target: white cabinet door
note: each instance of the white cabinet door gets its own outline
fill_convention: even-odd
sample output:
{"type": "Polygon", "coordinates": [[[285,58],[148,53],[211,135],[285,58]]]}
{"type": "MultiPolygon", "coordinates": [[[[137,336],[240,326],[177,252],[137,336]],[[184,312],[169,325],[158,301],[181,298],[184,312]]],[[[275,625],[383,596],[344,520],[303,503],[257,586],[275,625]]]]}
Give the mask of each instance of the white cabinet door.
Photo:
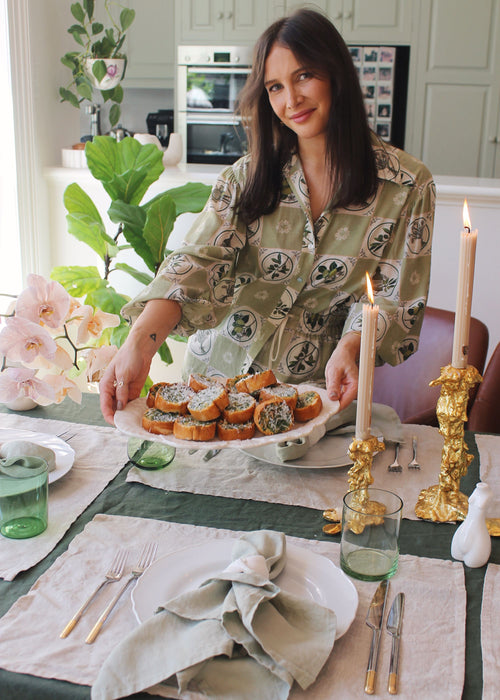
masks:
{"type": "Polygon", "coordinates": [[[178,14],[177,24],[180,38],[177,43],[226,44],[235,44],[239,43],[252,44],[274,18],[274,3],[267,0],[177,0],[176,7],[178,14]]]}
{"type": "Polygon", "coordinates": [[[135,19],[127,33],[127,51],[128,59],[124,87],[157,88],[170,88],[174,86],[175,63],[175,24],[174,20],[175,0],[129,0],[127,4],[136,12],[135,19]]]}
{"type": "Polygon", "coordinates": [[[423,0],[420,25],[421,49],[416,70],[416,88],[413,106],[413,152],[424,161],[435,175],[492,177],[495,170],[496,145],[491,140],[497,133],[499,114],[500,56],[498,49],[500,38],[500,0],[484,0],[480,3],[472,3],[468,0],[423,0]]]}
{"type": "Polygon", "coordinates": [[[286,5],[288,13],[299,7],[307,7],[323,10],[342,35],[346,42],[352,42],[379,44],[401,44],[410,42],[412,25],[411,19],[413,0],[317,0],[313,3],[299,3],[289,0],[286,5]]]}

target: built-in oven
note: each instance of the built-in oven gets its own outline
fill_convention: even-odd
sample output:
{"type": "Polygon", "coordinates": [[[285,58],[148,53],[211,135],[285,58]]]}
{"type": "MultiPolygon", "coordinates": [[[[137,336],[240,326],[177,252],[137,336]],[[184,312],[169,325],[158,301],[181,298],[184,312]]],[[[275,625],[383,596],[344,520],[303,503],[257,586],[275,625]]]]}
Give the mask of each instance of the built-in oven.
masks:
{"type": "Polygon", "coordinates": [[[176,108],[175,123],[185,145],[185,161],[189,163],[210,163],[231,164],[245,153],[247,148],[246,135],[239,118],[234,114],[236,99],[245,82],[250,71],[252,51],[251,47],[213,46],[179,46],[176,82],[176,108]]]}

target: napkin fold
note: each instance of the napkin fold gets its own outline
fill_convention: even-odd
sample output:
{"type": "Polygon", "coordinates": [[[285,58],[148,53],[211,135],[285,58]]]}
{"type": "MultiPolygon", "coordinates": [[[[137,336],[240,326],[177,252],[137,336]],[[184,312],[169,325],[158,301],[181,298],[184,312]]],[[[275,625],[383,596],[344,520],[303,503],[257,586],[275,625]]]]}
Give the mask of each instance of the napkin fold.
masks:
{"type": "Polygon", "coordinates": [[[38,457],[32,456],[21,456],[19,457],[13,457],[5,459],[0,459],[0,474],[18,478],[28,478],[42,473],[46,469],[46,465],[45,461],[38,457]]]}
{"type": "Polygon", "coordinates": [[[197,692],[208,698],[224,700],[286,700],[294,680],[304,689],[313,683],[331,652],[335,640],[336,617],[334,612],[310,600],[305,600],[282,591],[273,581],[286,565],[286,541],[283,533],[262,530],[245,534],[233,546],[232,562],[226,569],[204,583],[197,589],[180,595],[160,607],[155,615],[137,628],[116,647],[104,663],[92,688],[91,700],[112,700],[165,682],[181,693],[197,692]]]}
{"type": "MultiPolygon", "coordinates": [[[[353,401],[348,407],[330,417],[325,424],[315,427],[311,433],[296,440],[286,441],[276,444],[276,455],[283,462],[300,458],[326,434],[333,435],[354,434],[356,418],[357,401],[353,401]]],[[[392,407],[381,404],[374,403],[372,407],[372,431],[377,430],[377,437],[382,436],[386,442],[404,442],[403,428],[398,415],[392,407]]]]}
{"type": "Polygon", "coordinates": [[[9,440],[0,445],[0,457],[5,459],[17,457],[39,457],[43,459],[47,462],[49,472],[54,470],[56,461],[55,454],[53,450],[43,445],[39,445],[30,441],[24,440],[9,440]]]}

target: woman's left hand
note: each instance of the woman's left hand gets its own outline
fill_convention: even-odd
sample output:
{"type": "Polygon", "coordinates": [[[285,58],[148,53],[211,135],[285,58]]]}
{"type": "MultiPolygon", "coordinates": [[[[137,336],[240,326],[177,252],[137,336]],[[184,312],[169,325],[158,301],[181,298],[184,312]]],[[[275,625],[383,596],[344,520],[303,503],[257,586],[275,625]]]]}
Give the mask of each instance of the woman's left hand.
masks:
{"type": "Polygon", "coordinates": [[[340,401],[340,410],[344,409],[356,398],[358,386],[358,366],[357,361],[359,354],[361,338],[361,333],[350,332],[343,336],[332,354],[325,368],[325,376],[327,393],[330,399],[340,401]]]}

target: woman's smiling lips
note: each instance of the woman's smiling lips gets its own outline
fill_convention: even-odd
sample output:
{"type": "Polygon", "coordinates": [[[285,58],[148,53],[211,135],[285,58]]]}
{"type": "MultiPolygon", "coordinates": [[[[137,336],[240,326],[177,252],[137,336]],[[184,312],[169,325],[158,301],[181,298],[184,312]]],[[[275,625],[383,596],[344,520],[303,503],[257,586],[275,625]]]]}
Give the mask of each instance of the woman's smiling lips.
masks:
{"type": "Polygon", "coordinates": [[[310,109],[304,110],[291,116],[290,119],[295,122],[298,123],[302,123],[307,120],[310,115],[314,112],[314,109],[310,109]]]}

